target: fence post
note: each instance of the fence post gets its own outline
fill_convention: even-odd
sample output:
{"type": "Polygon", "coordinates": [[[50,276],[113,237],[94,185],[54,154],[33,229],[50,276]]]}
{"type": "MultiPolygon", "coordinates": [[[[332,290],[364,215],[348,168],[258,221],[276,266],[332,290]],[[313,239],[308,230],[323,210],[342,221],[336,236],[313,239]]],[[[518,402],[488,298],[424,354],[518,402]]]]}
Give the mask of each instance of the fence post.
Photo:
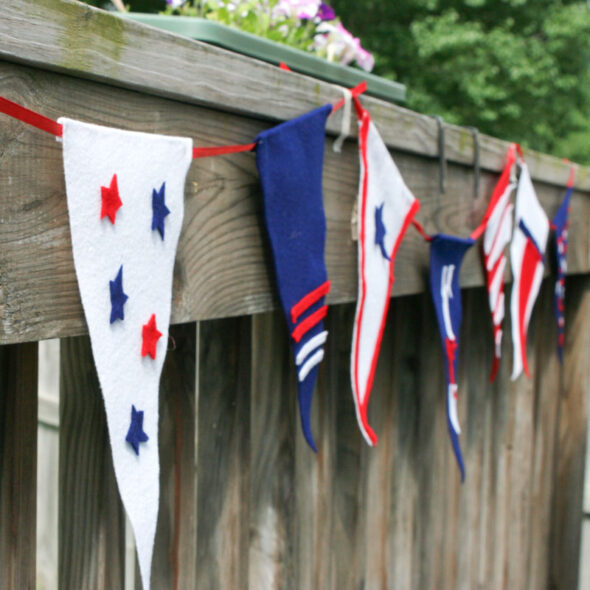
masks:
{"type": "MultiPolygon", "coordinates": [[[[160,461],[160,505],[153,557],[151,581],[153,589],[165,588],[171,590],[195,590],[196,535],[195,464],[195,387],[196,335],[197,331],[195,323],[171,327],[170,332],[171,337],[160,385],[160,418],[159,439],[160,461]]],[[[141,588],[141,580],[136,576],[136,588],[141,588]]]]}
{"type": "Polygon", "coordinates": [[[58,587],[62,590],[95,590],[99,589],[120,590],[124,589],[124,515],[115,480],[104,407],[88,336],[61,340],[60,401],[59,527],[59,554],[58,587]]]}
{"type": "Polygon", "coordinates": [[[590,356],[590,276],[568,277],[566,288],[566,342],[564,350],[564,377],[559,406],[558,441],[555,477],[555,492],[553,500],[552,542],[549,589],[572,590],[578,587],[579,560],[583,503],[583,489],[586,441],[590,387],[590,372],[587,367],[590,356]]]}
{"type": "Polygon", "coordinates": [[[0,585],[5,590],[34,590],[36,574],[36,509],[37,423],[38,412],[37,393],[38,363],[37,342],[0,347],[0,585]]]}

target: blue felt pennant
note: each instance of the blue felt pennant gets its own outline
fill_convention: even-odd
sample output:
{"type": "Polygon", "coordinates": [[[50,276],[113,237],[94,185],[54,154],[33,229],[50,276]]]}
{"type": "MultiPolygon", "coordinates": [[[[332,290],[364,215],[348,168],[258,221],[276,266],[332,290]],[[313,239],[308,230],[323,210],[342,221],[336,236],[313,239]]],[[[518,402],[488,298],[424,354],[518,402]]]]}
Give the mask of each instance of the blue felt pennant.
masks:
{"type": "Polygon", "coordinates": [[[465,470],[459,440],[460,430],[457,413],[457,377],[459,342],[459,336],[462,318],[461,294],[459,284],[459,274],[462,261],[465,253],[474,243],[473,238],[462,238],[439,234],[432,238],[430,253],[430,286],[443,348],[447,396],[447,423],[453,448],[461,474],[462,481],[465,477],[465,470]]]}
{"type": "Polygon", "coordinates": [[[317,366],[323,356],[323,319],[326,313],[324,299],[329,289],[324,257],[326,225],[322,194],[322,174],[326,120],[333,109],[330,104],[261,133],[257,138],[257,164],[262,187],[266,228],[269,235],[280,299],[287,322],[298,372],[298,394],[302,428],[308,444],[316,451],[310,424],[311,402],[317,374],[317,366]]]}
{"type": "Polygon", "coordinates": [[[555,285],[554,300],[554,306],[556,318],[558,334],[557,352],[561,364],[563,364],[563,350],[565,339],[565,277],[567,270],[568,233],[569,223],[570,201],[573,190],[570,186],[566,192],[559,208],[553,219],[555,246],[557,269],[557,277],[555,285]]]}

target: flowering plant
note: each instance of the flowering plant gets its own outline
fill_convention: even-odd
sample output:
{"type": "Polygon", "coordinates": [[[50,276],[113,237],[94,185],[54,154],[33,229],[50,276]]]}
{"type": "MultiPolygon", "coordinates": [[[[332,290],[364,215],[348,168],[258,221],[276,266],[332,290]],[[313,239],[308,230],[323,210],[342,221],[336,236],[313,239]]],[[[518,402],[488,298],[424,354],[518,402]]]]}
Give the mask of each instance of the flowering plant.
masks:
{"type": "Polygon", "coordinates": [[[359,40],[346,30],[332,8],[321,0],[166,0],[168,5],[166,13],[190,16],[199,16],[303,50],[312,52],[330,61],[346,65],[354,62],[365,71],[371,71],[375,62],[372,55],[362,47],[359,40]]]}

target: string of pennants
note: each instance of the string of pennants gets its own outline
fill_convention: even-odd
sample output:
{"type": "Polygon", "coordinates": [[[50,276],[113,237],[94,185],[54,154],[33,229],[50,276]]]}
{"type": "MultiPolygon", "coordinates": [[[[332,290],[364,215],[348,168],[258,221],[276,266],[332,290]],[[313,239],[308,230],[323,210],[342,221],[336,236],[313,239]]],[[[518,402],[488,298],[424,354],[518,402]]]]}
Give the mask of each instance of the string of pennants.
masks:
{"type": "Polygon", "coordinates": [[[490,380],[495,380],[500,362],[505,307],[504,279],[507,260],[505,249],[509,243],[513,282],[510,306],[514,352],[513,381],[524,371],[529,376],[526,351],[527,330],[544,271],[546,247],[550,229],[554,230],[557,267],[555,306],[558,333],[557,352],[562,363],[565,328],[564,307],[570,201],[577,167],[572,165],[563,202],[550,222],[538,200],[519,144],[510,144],[504,166],[480,225],[467,237],[426,233],[415,217],[421,205],[404,181],[369,114],[358,98],[367,88],[363,82],[334,105],[329,104],[260,133],[251,144],[203,148],[193,147],[191,139],[114,129],[64,118],[55,121],[0,96],[0,111],[57,137],[62,142],[66,191],[75,269],[105,406],[117,483],[135,534],[143,586],[148,590],[159,500],[158,411],[159,380],[166,352],[171,308],[173,266],[183,218],[185,178],[192,159],[255,150],[263,197],[264,218],[272,252],[279,297],[288,328],[297,375],[298,399],[303,433],[310,447],[317,452],[311,428],[312,397],[328,334],[323,324],[330,285],[324,259],[326,223],[321,190],[326,121],[331,114],[345,106],[344,121],[353,100],[358,120],[360,171],[358,198],[358,293],[351,348],[351,385],[359,427],[369,446],[377,445],[377,437],[368,422],[367,410],[393,285],[395,256],[408,227],[412,224],[430,245],[430,285],[441,341],[445,368],[447,421],[452,446],[463,481],[465,472],[459,439],[457,368],[462,311],[459,277],[463,256],[480,237],[493,331],[494,353],[490,380]],[[516,189],[515,205],[510,199],[516,189]]]}

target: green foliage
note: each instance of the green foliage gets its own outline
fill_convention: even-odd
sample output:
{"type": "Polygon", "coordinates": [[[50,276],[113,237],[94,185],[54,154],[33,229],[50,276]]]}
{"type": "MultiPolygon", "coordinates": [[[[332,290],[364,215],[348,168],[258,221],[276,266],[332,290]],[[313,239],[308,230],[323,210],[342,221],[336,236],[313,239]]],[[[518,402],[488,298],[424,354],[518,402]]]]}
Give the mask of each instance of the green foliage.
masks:
{"type": "Polygon", "coordinates": [[[520,142],[526,146],[590,164],[590,12],[585,2],[550,0],[398,0],[394,2],[333,0],[332,4],[339,16],[350,26],[376,58],[375,73],[404,82],[408,87],[408,106],[421,112],[440,115],[449,122],[476,126],[485,133],[520,142]]]}

